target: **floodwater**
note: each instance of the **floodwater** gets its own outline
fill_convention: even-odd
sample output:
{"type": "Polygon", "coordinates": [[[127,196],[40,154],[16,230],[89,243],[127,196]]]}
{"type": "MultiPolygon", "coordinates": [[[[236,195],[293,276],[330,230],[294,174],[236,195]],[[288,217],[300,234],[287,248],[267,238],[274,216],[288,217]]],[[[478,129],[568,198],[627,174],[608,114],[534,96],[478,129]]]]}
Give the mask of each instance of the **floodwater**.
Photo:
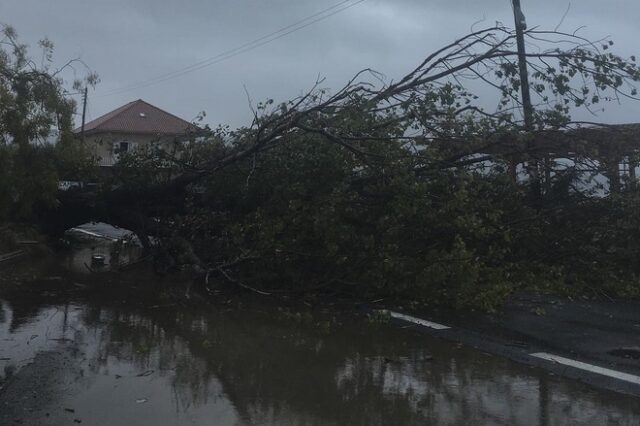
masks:
{"type": "MultiPolygon", "coordinates": [[[[418,333],[411,329],[371,323],[362,318],[330,311],[284,308],[272,301],[249,298],[218,299],[213,303],[191,303],[166,297],[164,285],[149,293],[149,279],[136,274],[98,279],[99,274],[87,274],[77,250],[54,261],[62,270],[48,266],[24,275],[24,266],[11,272],[27,278],[37,287],[9,292],[0,298],[0,425],[354,425],[568,425],[579,424],[610,425],[640,425],[640,400],[599,390],[500,358],[418,333]],[[117,280],[122,280],[129,291],[119,291],[117,280]],[[91,285],[99,285],[99,291],[93,291],[91,285]]],[[[100,249],[93,245],[83,256],[100,249]]],[[[0,278],[9,274],[0,268],[0,278]]]]}

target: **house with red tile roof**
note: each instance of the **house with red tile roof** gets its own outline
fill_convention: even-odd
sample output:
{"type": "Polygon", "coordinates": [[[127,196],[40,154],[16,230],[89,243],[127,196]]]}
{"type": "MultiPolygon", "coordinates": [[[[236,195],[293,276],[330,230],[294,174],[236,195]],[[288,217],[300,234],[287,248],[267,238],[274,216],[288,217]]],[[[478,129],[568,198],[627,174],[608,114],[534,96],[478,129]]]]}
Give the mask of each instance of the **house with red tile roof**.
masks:
{"type": "MultiPolygon", "coordinates": [[[[85,142],[94,149],[95,154],[99,157],[101,166],[106,167],[113,166],[118,160],[121,154],[151,143],[157,143],[162,147],[168,148],[171,144],[178,140],[184,140],[195,133],[198,129],[195,125],[142,100],[138,99],[120,107],[100,117],[85,124],[84,131],[85,142]]],[[[81,128],[73,130],[80,136],[81,128]]]]}

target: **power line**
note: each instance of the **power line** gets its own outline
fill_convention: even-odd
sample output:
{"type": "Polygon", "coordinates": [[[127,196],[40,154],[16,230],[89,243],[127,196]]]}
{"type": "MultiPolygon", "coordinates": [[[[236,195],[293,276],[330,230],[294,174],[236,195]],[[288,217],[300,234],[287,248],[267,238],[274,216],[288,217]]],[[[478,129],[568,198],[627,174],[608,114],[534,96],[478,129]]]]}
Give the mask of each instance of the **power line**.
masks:
{"type": "Polygon", "coordinates": [[[263,40],[278,34],[288,29],[305,22],[315,17],[351,1],[353,0],[345,0],[340,3],[334,5],[328,8],[318,12],[292,24],[254,40],[207,59],[195,63],[186,67],[174,71],[159,75],[151,79],[146,82],[129,84],[118,89],[112,90],[113,92],[137,87],[140,84],[144,84],[151,81],[155,81],[191,69],[209,62],[237,50],[250,46],[263,40]]]}
{"type": "Polygon", "coordinates": [[[156,77],[140,84],[127,86],[107,93],[101,96],[108,96],[123,93],[157,84],[218,63],[267,44],[321,21],[367,0],[360,0],[311,21],[303,25],[299,24],[306,22],[312,17],[317,16],[342,5],[350,2],[353,0],[347,0],[329,8],[324,10],[275,32],[238,47],[234,48],[208,59],[164,75],[156,77]],[[288,31],[282,32],[282,31],[290,28],[294,28],[288,31]]]}
{"type": "Polygon", "coordinates": [[[341,2],[321,11],[315,13],[303,19],[257,39],[221,53],[215,56],[174,71],[154,77],[144,82],[133,84],[109,91],[101,96],[109,96],[124,93],[154,85],[216,64],[233,57],[273,42],[290,34],[301,30],[362,3],[367,0],[345,0],[341,2]]]}

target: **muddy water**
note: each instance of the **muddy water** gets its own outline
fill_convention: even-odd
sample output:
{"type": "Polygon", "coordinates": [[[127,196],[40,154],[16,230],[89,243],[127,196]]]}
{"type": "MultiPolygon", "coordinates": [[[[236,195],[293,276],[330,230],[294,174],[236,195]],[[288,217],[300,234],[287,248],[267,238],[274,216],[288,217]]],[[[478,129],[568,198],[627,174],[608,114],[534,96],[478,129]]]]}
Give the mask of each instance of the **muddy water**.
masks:
{"type": "MultiPolygon", "coordinates": [[[[0,299],[0,425],[49,425],[76,424],[93,425],[404,425],[421,424],[452,425],[561,425],[565,424],[640,425],[640,400],[597,390],[585,385],[417,333],[407,328],[370,324],[357,317],[320,311],[298,313],[261,300],[219,300],[213,304],[178,303],[159,294],[122,293],[110,277],[114,291],[91,291],[87,276],[59,273],[51,280],[39,283],[38,291],[14,291],[0,299]]],[[[135,289],[140,277],[125,283],[135,289]]],[[[51,270],[37,272],[51,277],[51,270]]]]}

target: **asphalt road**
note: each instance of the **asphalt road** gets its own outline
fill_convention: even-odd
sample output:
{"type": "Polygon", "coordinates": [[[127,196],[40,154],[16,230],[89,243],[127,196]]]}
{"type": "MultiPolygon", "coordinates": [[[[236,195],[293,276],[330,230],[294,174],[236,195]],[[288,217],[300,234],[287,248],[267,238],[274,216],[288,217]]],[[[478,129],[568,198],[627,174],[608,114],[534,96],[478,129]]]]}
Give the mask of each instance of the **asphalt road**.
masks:
{"type": "Polygon", "coordinates": [[[420,321],[395,316],[394,321],[405,326],[410,325],[423,332],[472,346],[489,353],[504,356],[523,363],[546,369],[563,376],[573,378],[595,386],[640,397],[640,301],[616,300],[609,299],[597,300],[588,299],[572,300],[565,298],[543,295],[520,294],[512,298],[499,315],[468,314],[464,315],[439,312],[425,312],[411,316],[436,323],[421,326],[420,321]]]}

